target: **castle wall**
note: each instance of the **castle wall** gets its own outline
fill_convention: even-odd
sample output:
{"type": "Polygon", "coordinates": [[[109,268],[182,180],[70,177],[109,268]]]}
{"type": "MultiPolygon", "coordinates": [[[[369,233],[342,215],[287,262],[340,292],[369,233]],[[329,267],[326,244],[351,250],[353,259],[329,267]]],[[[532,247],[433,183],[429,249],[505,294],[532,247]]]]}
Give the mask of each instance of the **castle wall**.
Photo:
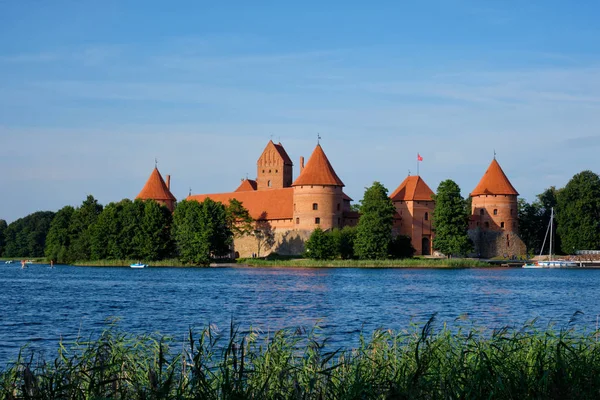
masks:
{"type": "Polygon", "coordinates": [[[305,186],[294,186],[294,215],[295,229],[300,230],[306,230],[313,231],[317,226],[324,230],[343,227],[343,199],[342,188],[338,186],[306,185],[305,186]]]}
{"type": "Polygon", "coordinates": [[[518,232],[517,196],[511,195],[481,195],[472,197],[472,216],[469,225],[470,230],[479,228],[485,231],[497,231],[518,232]]]}
{"type": "Polygon", "coordinates": [[[411,237],[411,244],[416,250],[415,255],[427,255],[432,254],[432,240],[433,236],[432,225],[432,215],[434,208],[434,202],[430,201],[395,201],[394,206],[401,219],[394,221],[394,229],[398,234],[411,237]]]}
{"type": "Polygon", "coordinates": [[[474,245],[474,255],[483,258],[488,258],[501,257],[507,259],[514,259],[526,255],[526,246],[516,232],[508,231],[500,231],[484,230],[476,228],[468,230],[468,234],[474,245]]]}
{"type": "Polygon", "coordinates": [[[305,243],[311,235],[311,231],[285,229],[283,228],[274,228],[274,245],[269,248],[264,247],[259,251],[257,239],[253,236],[234,237],[234,250],[235,256],[243,258],[251,258],[253,254],[262,257],[266,256],[272,253],[276,253],[282,255],[302,255],[305,250],[305,243]]]}

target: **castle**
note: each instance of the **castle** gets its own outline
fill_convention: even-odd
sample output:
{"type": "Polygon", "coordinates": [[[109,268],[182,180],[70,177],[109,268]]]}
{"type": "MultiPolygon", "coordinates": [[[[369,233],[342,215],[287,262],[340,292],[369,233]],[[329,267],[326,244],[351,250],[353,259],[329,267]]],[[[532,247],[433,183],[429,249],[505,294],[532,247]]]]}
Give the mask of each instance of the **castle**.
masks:
{"type": "MultiPolygon", "coordinates": [[[[240,201],[254,220],[263,222],[274,234],[274,245],[262,255],[272,252],[290,255],[301,254],[304,249],[304,243],[317,226],[325,230],[357,225],[360,214],[351,209],[351,198],[343,192],[344,184],[335,171],[319,143],[305,165],[304,157],[300,157],[300,175],[293,181],[293,163],[282,145],[270,140],[258,159],[256,180],[244,179],[233,192],[208,194],[189,195],[186,200],[202,201],[207,198],[226,204],[232,199],[240,201]]],[[[472,199],[472,213],[469,223],[469,235],[475,246],[475,254],[482,257],[507,256],[518,256],[525,253],[525,247],[518,235],[517,200],[518,194],[494,158],[490,166],[479,183],[470,195],[472,199]]],[[[432,197],[434,193],[419,175],[407,177],[390,196],[396,210],[394,217],[393,233],[410,236],[417,255],[431,255],[433,239],[432,220],[435,204],[432,197]]],[[[170,191],[170,175],[164,181],[156,166],[137,198],[152,199],[174,210],[176,200],[170,191]]],[[[236,257],[248,257],[257,254],[257,243],[253,236],[234,237],[234,251],[236,257]]]]}

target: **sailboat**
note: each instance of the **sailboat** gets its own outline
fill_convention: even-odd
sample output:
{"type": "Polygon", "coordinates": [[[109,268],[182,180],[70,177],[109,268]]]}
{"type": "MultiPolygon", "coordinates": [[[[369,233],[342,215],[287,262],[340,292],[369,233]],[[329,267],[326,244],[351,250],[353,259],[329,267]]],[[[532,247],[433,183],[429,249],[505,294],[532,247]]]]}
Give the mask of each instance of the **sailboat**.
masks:
{"type": "Polygon", "coordinates": [[[522,268],[534,269],[538,268],[565,268],[578,267],[579,265],[575,262],[571,261],[559,260],[552,260],[553,234],[553,226],[554,210],[555,209],[551,208],[551,216],[542,247],[540,252],[540,256],[542,256],[542,252],[545,245],[546,240],[548,236],[548,232],[550,232],[549,250],[548,261],[540,261],[532,263],[527,263],[522,266],[522,268]]]}

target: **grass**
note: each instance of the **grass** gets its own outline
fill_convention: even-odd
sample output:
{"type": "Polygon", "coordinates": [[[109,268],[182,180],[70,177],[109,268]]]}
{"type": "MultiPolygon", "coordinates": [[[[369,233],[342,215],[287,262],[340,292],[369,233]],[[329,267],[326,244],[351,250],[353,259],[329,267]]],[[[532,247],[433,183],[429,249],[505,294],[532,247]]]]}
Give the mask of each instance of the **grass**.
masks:
{"type": "Polygon", "coordinates": [[[418,268],[422,267],[441,268],[474,268],[491,267],[490,263],[485,262],[474,259],[460,259],[456,258],[452,259],[414,258],[406,258],[408,259],[386,260],[323,260],[301,259],[277,259],[273,260],[265,259],[238,259],[238,263],[246,264],[252,266],[294,267],[347,267],[364,268],[369,267],[384,268],[388,267],[393,268],[418,268]]]}
{"type": "Polygon", "coordinates": [[[361,336],[359,345],[351,350],[330,349],[317,330],[282,330],[268,336],[253,332],[241,335],[233,325],[228,335],[220,335],[210,327],[195,335],[190,331],[186,347],[178,352],[173,341],[153,335],[135,336],[110,327],[96,340],[75,342],[70,348],[61,342],[57,357],[49,362],[22,352],[17,361],[0,370],[0,398],[65,399],[415,399],[595,399],[600,392],[600,346],[597,332],[584,333],[571,329],[555,330],[552,326],[538,331],[534,324],[491,331],[474,328],[459,329],[454,332],[444,327],[436,331],[433,317],[426,324],[398,332],[378,330],[367,336],[361,336]]]}

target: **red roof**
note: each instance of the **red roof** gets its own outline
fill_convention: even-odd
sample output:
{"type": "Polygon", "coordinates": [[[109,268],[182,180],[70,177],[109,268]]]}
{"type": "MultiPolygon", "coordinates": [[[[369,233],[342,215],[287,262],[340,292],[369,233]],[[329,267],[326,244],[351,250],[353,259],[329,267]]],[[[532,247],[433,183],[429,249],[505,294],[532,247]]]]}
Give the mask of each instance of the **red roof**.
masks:
{"type": "Polygon", "coordinates": [[[257,190],[257,182],[254,180],[244,179],[242,182],[235,191],[235,192],[248,191],[253,191],[257,190]]]}
{"type": "Polygon", "coordinates": [[[176,199],[167,187],[160,173],[156,167],[155,167],[145,185],[141,191],[136,198],[147,200],[147,199],[158,200],[162,200],[164,201],[169,200],[176,201],[176,199]]]}
{"type": "Polygon", "coordinates": [[[342,196],[343,200],[349,201],[353,201],[353,199],[349,197],[346,193],[342,193],[342,196]]]}
{"type": "Polygon", "coordinates": [[[213,200],[227,205],[232,197],[243,203],[243,205],[249,212],[253,219],[293,219],[293,188],[283,188],[281,189],[274,189],[266,191],[244,191],[229,193],[207,194],[187,196],[187,200],[195,200],[201,202],[207,198],[211,198],[213,200]]]}
{"type": "Polygon", "coordinates": [[[344,184],[335,172],[323,150],[319,144],[318,144],[312,154],[305,167],[300,174],[300,175],[292,185],[293,186],[308,185],[317,185],[344,186],[344,184]]]}
{"type": "Polygon", "coordinates": [[[284,162],[284,164],[289,165],[293,165],[293,164],[289,156],[283,147],[281,143],[275,144],[273,143],[280,156],[281,156],[284,162]]]}
{"type": "Polygon", "coordinates": [[[512,185],[503,171],[496,159],[493,160],[483,176],[479,183],[469,196],[488,195],[514,195],[518,196],[519,194],[512,185]]]}
{"type": "Polygon", "coordinates": [[[434,193],[420,176],[408,176],[390,196],[393,201],[433,201],[432,197],[434,193]]]}

